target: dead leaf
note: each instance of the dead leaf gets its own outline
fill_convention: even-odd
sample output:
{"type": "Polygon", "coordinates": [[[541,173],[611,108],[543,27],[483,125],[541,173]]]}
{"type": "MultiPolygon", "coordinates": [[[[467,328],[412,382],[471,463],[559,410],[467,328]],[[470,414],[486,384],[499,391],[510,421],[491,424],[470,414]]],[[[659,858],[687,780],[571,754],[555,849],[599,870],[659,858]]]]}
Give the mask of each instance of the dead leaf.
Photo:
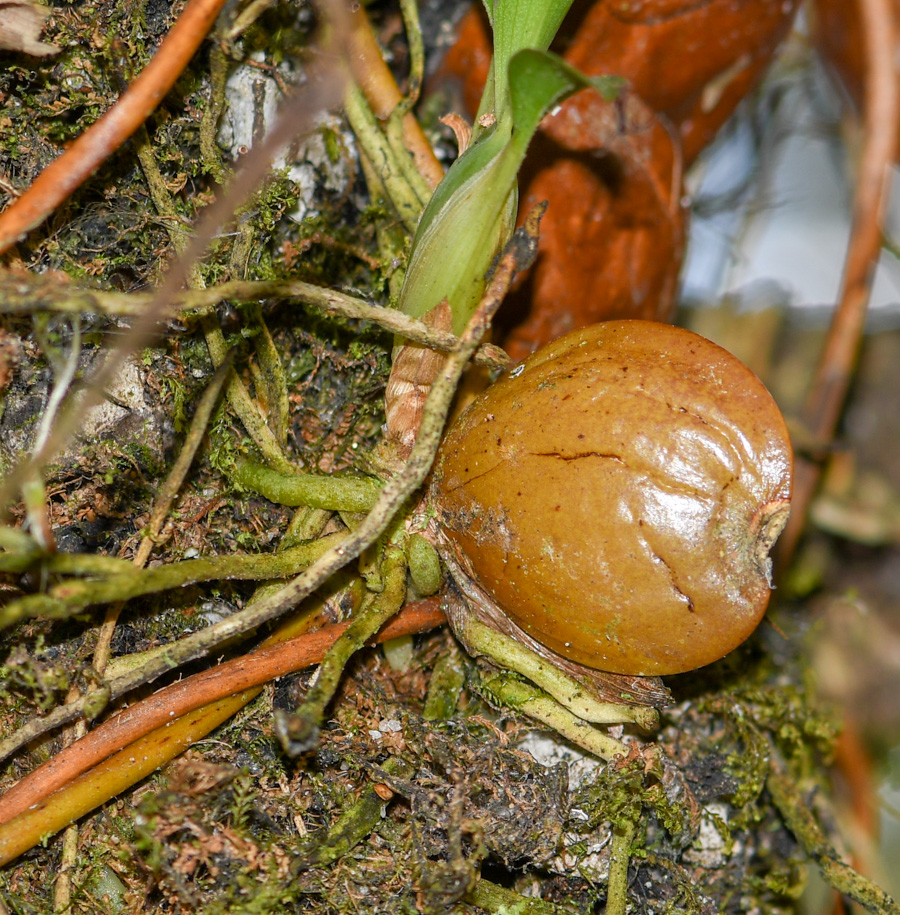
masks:
{"type": "Polygon", "coordinates": [[[0,0],[0,49],[21,52],[34,57],[50,56],[60,52],[60,46],[40,41],[40,34],[51,11],[48,7],[26,0],[0,0]]]}
{"type": "Polygon", "coordinates": [[[667,118],[680,131],[685,167],[705,148],[741,100],[759,82],[779,44],[790,28],[798,5],[797,0],[775,3],[770,0],[655,0],[600,0],[580,9],[581,18],[567,20],[575,30],[562,39],[571,42],[564,54],[568,61],[589,75],[608,73],[625,77],[648,107],[667,118]]]}
{"type": "Polygon", "coordinates": [[[665,321],[671,318],[683,250],[684,215],[681,203],[681,155],[678,134],[631,92],[615,103],[605,102],[597,93],[585,92],[568,101],[556,116],[546,121],[529,154],[521,176],[521,210],[525,212],[536,203],[545,199],[549,204],[541,226],[538,258],[523,287],[510,297],[509,308],[515,311],[517,324],[504,339],[504,347],[513,359],[520,359],[542,345],[570,331],[603,320],[630,318],[665,321]]]}

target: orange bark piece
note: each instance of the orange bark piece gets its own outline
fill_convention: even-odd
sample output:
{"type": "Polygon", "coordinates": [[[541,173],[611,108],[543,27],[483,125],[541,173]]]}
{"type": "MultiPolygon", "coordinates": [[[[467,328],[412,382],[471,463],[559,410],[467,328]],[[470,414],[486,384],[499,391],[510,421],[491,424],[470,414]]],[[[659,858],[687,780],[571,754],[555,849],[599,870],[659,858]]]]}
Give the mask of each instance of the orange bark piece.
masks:
{"type": "MultiPolygon", "coordinates": [[[[682,168],[706,146],[743,96],[757,82],[792,21],[798,1],[746,0],[738,5],[729,0],[602,0],[592,4],[576,3],[553,48],[588,75],[613,74],[628,78],[631,88],[617,103],[607,103],[594,93],[581,93],[563,105],[559,113],[546,120],[521,173],[522,213],[542,199],[550,204],[543,221],[538,261],[498,324],[508,331],[505,347],[517,359],[564,333],[597,321],[626,317],[666,320],[671,316],[683,245],[682,168]]],[[[464,101],[472,112],[476,109],[491,59],[488,30],[481,11],[474,10],[463,19],[456,45],[449,53],[444,69],[461,80],[464,101]]]]}
{"type": "Polygon", "coordinates": [[[586,11],[564,55],[568,61],[589,75],[608,73],[625,77],[640,96],[653,110],[668,117],[680,130],[686,164],[692,162],[707,145],[744,96],[760,80],[775,51],[792,24],[799,0],[741,0],[654,0],[600,0],[586,11]]]}
{"type": "Polygon", "coordinates": [[[669,128],[631,93],[618,105],[610,105],[593,92],[582,92],[546,125],[523,172],[521,206],[523,213],[542,200],[550,202],[542,224],[538,258],[525,285],[510,301],[521,315],[531,300],[527,317],[507,334],[504,344],[511,357],[518,360],[545,343],[575,329],[603,320],[628,317],[664,321],[670,319],[683,250],[680,149],[669,128]]]}
{"type": "Polygon", "coordinates": [[[815,0],[812,32],[815,43],[831,74],[844,89],[858,111],[862,108],[865,74],[865,58],[859,4],[853,0],[815,0]]]}

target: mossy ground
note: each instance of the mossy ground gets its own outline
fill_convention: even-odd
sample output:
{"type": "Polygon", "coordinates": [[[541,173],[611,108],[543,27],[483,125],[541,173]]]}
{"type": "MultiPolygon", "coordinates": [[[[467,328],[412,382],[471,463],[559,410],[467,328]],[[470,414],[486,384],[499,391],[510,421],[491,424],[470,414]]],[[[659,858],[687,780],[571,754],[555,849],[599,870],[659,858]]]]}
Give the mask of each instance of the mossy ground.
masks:
{"type": "MultiPolygon", "coordinates": [[[[673,766],[650,781],[632,765],[597,767],[576,785],[565,763],[541,765],[518,745],[531,728],[526,719],[487,707],[475,687],[474,669],[445,630],[419,639],[408,668],[394,672],[379,650],[366,650],[347,673],[316,753],[297,761],[285,757],[273,732],[273,712],[293,709],[309,682],[308,672],[285,677],[174,763],[82,821],[71,897],[74,912],[343,913],[476,912],[469,893],[478,876],[546,903],[533,911],[603,911],[610,828],[623,818],[640,818],[632,859],[630,896],[638,912],[795,912],[804,881],[803,856],[765,787],[770,760],[776,754],[824,816],[843,809],[829,776],[840,712],[822,703],[809,660],[831,637],[822,607],[853,584],[876,606],[898,566],[896,541],[849,547],[852,532],[813,533],[805,554],[806,584],[774,611],[782,633],[768,626],[726,662],[670,682],[676,700],[656,738],[673,766]],[[467,683],[444,722],[424,719],[434,669],[450,659],[464,671],[467,683]]],[[[213,366],[194,323],[172,322],[134,364],[141,409],[131,404],[102,433],[70,450],[48,473],[49,517],[60,550],[130,556],[213,366]]],[[[239,371],[258,398],[263,395],[254,347],[265,325],[275,341],[290,384],[289,449],[300,466],[326,471],[354,466],[378,442],[392,339],[375,327],[264,301],[259,308],[221,306],[218,314],[239,371]]],[[[49,37],[64,49],[58,57],[39,62],[6,55],[0,75],[0,169],[18,189],[115,100],[123,81],[139,70],[178,10],[155,0],[139,6],[111,1],[55,7],[49,37]]],[[[301,189],[279,173],[246,206],[238,233],[220,238],[201,269],[207,282],[292,277],[350,290],[386,302],[393,264],[379,262],[377,240],[391,217],[368,203],[358,173],[344,188],[314,194],[315,215],[299,225],[288,220],[301,189]]],[[[18,250],[25,267],[102,288],[135,292],[155,285],[173,244],[134,149],[139,137],[119,153],[18,250]]],[[[224,161],[209,113],[221,108],[223,87],[211,74],[211,55],[223,49],[228,68],[256,53],[255,66],[265,75],[286,61],[303,61],[314,18],[306,4],[283,2],[265,12],[238,45],[208,43],[147,127],[150,146],[178,213],[189,221],[211,198],[224,161]]],[[[251,445],[239,422],[222,408],[166,526],[152,561],[274,549],[291,518],[288,510],[232,490],[217,468],[251,445]]],[[[1,734],[60,703],[84,678],[101,609],[68,621],[30,620],[3,634],[1,734]]],[[[71,345],[72,320],[6,317],[2,331],[4,461],[20,456],[52,388],[51,352],[71,345]]],[[[161,645],[245,604],[252,586],[223,582],[136,601],[127,608],[112,643],[114,656],[161,645]]],[[[11,913],[50,913],[62,846],[56,837],[0,872],[0,895],[11,913]]],[[[101,349],[129,330],[127,322],[84,317],[81,368],[86,372],[101,349]]],[[[4,786],[57,751],[60,738],[52,735],[5,764],[0,777],[4,786]]],[[[890,403],[893,379],[866,376],[865,404],[890,403]]],[[[395,10],[377,8],[387,41],[402,64],[395,10]]],[[[795,327],[778,342],[779,351],[800,353],[809,336],[795,327]]],[[[8,575],[0,585],[11,598],[43,583],[8,575]]],[[[891,719],[860,718],[864,728],[900,731],[895,708],[891,719]]],[[[348,155],[329,126],[323,138],[332,158],[348,155]]],[[[879,353],[900,349],[895,333],[878,340],[879,353]]],[[[897,461],[874,468],[890,479],[897,461]]],[[[897,625],[879,608],[888,630],[897,625]]]]}

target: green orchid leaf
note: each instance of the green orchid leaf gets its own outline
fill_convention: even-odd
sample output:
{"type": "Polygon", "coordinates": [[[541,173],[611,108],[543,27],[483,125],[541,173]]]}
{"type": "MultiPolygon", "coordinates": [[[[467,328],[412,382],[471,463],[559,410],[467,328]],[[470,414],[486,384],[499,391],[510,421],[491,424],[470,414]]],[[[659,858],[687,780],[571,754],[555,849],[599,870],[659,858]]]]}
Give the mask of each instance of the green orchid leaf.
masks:
{"type": "Polygon", "coordinates": [[[514,128],[511,145],[519,156],[524,157],[525,151],[543,117],[555,106],[577,91],[588,88],[598,91],[605,100],[614,100],[624,87],[625,81],[618,77],[587,77],[558,56],[548,51],[526,49],[515,54],[509,65],[510,104],[514,128]]]}
{"type": "MultiPolygon", "coordinates": [[[[509,115],[509,88],[508,75],[510,62],[519,51],[526,49],[547,50],[571,5],[572,0],[493,0],[485,0],[484,4],[492,26],[494,51],[491,68],[479,109],[478,118],[491,113],[499,122],[509,115]]],[[[476,121],[475,138],[479,129],[476,121]]]]}
{"type": "MultiPolygon", "coordinates": [[[[529,47],[511,54],[504,83],[505,101],[493,124],[486,128],[452,166],[424,210],[415,238],[398,307],[406,313],[422,319],[446,297],[452,311],[454,332],[459,333],[468,322],[484,290],[486,272],[513,232],[517,200],[516,177],[530,142],[545,114],[574,92],[586,88],[598,89],[606,98],[615,97],[623,82],[614,77],[587,78],[555,54],[529,47]]],[[[505,36],[507,54],[512,38],[513,10],[534,6],[521,0],[512,0],[494,6],[495,38],[505,36]]],[[[521,26],[524,32],[549,43],[556,19],[535,15],[521,26]]],[[[564,3],[545,3],[561,15],[568,6],[568,0],[564,3]]]]}
{"type": "Polygon", "coordinates": [[[513,233],[516,211],[515,172],[511,182],[504,167],[503,151],[509,146],[509,132],[495,130],[470,147],[452,166],[425,208],[413,244],[398,308],[413,317],[422,318],[446,297],[451,305],[454,332],[460,333],[483,292],[485,272],[498,251],[513,233]]]}

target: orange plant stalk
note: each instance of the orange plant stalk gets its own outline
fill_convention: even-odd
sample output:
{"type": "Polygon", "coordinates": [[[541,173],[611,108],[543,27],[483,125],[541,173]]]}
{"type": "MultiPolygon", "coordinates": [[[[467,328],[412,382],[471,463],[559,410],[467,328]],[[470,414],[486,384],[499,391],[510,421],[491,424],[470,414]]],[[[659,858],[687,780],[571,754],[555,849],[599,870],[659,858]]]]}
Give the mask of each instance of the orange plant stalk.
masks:
{"type": "MultiPolygon", "coordinates": [[[[392,74],[383,57],[367,16],[361,5],[355,5],[351,12],[347,51],[350,69],[353,77],[377,118],[385,120],[402,101],[403,97],[392,74]]],[[[443,167],[437,158],[418,121],[411,111],[403,117],[402,128],[404,145],[412,156],[417,169],[432,189],[436,187],[444,175],[443,167]]]]}
{"type": "MultiPolygon", "coordinates": [[[[319,662],[349,624],[341,623],[258,650],[175,683],[120,712],[24,777],[0,798],[0,866],[144,778],[210,732],[258,694],[263,683],[319,662]]],[[[384,628],[377,638],[378,642],[435,628],[446,620],[435,597],[410,605],[384,628]]]]}
{"type": "Polygon", "coordinates": [[[160,104],[202,42],[225,4],[225,0],[188,0],[187,4],[150,62],[112,108],[82,134],[40,174],[26,191],[0,215],[0,255],[25,237],[28,232],[39,225],[87,179],[110,155],[126,141],[160,104]]]}
{"type": "MultiPolygon", "coordinates": [[[[875,269],[882,245],[882,222],[888,180],[895,156],[900,118],[900,81],[895,63],[898,24],[892,0],[864,0],[859,5],[867,62],[864,105],[863,142],[857,173],[851,232],[846,255],[839,299],[802,417],[807,432],[814,442],[827,443],[833,439],[846,399],[859,353],[875,269]]],[[[801,457],[796,461],[792,513],[778,546],[779,557],[785,568],[804,529],[807,513],[821,474],[821,464],[801,457]]]]}

